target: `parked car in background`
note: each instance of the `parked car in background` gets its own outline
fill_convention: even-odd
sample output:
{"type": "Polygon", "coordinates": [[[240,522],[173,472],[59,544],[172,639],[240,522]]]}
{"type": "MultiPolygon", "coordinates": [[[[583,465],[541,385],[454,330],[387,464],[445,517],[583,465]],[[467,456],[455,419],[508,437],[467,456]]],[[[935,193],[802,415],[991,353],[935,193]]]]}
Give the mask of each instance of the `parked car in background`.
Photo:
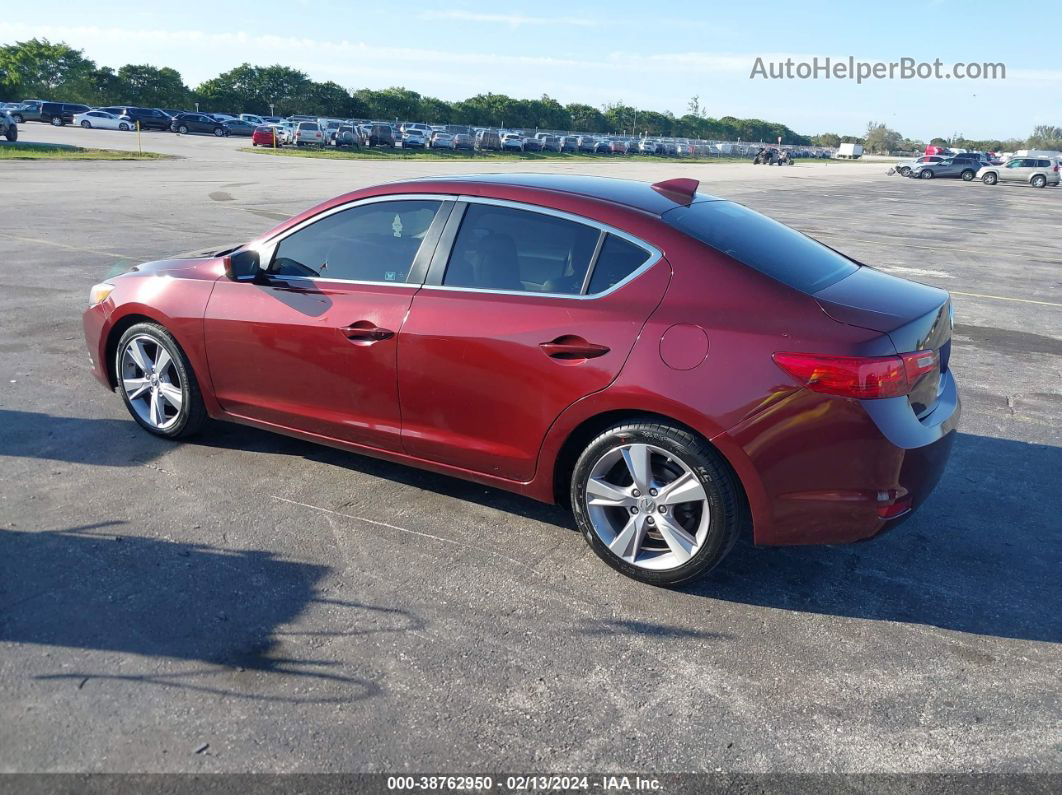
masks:
{"type": "Polygon", "coordinates": [[[115,114],[101,110],[92,110],[76,115],[72,118],[72,123],[83,128],[92,128],[127,131],[135,129],[135,123],[127,116],[115,114]]]}
{"type": "Polygon", "coordinates": [[[23,123],[29,121],[42,121],[40,116],[41,108],[45,101],[31,99],[15,103],[15,107],[10,108],[9,111],[16,123],[23,123]]]}
{"type": "Polygon", "coordinates": [[[976,177],[979,167],[975,162],[968,160],[958,160],[954,158],[949,158],[936,163],[925,163],[917,165],[911,169],[909,176],[912,178],[931,179],[939,177],[944,178],[960,178],[966,181],[971,181],[976,177]]]}
{"type": "Polygon", "coordinates": [[[361,140],[360,135],[356,128],[352,125],[341,125],[337,130],[332,140],[332,144],[338,148],[345,146],[352,147],[360,145],[361,140]]]}
{"type": "Polygon", "coordinates": [[[42,102],[37,119],[26,118],[25,121],[36,120],[56,126],[61,126],[72,123],[75,115],[91,110],[89,106],[82,104],[68,103],[42,102]]]}
{"type": "Polygon", "coordinates": [[[428,140],[424,130],[417,128],[408,128],[402,135],[401,144],[403,148],[427,148],[428,140]]]}
{"type": "Polygon", "coordinates": [[[614,139],[608,143],[608,154],[627,154],[628,148],[627,144],[624,140],[614,139]]]}
{"type": "Polygon", "coordinates": [[[543,147],[543,139],[536,137],[525,137],[523,140],[523,151],[542,151],[543,147]]]}
{"type": "Polygon", "coordinates": [[[223,123],[229,135],[247,137],[252,137],[257,126],[244,120],[236,118],[224,121],[223,123]]]}
{"type": "Polygon", "coordinates": [[[216,120],[222,122],[238,118],[239,117],[233,114],[221,113],[209,113],[205,115],[210,116],[216,120]]]}
{"type": "Polygon", "coordinates": [[[201,113],[179,113],[172,119],[170,129],[180,134],[199,133],[213,134],[217,137],[223,137],[228,135],[228,130],[223,123],[209,115],[201,113]]]}
{"type": "Polygon", "coordinates": [[[468,133],[455,133],[453,136],[453,148],[456,150],[473,150],[475,147],[475,141],[472,135],[468,133]]]}
{"type": "Polygon", "coordinates": [[[998,182],[1015,182],[1028,184],[1041,189],[1048,185],[1056,186],[1060,185],[1060,168],[1062,168],[1062,161],[1051,158],[1024,157],[1026,158],[1013,158],[1001,166],[992,165],[983,167],[977,172],[977,178],[987,185],[994,185],[998,182]]]}
{"type": "Polygon", "coordinates": [[[561,137],[561,152],[573,153],[578,151],[578,147],[579,137],[570,135],[561,137]]]}
{"type": "Polygon", "coordinates": [[[374,123],[370,126],[366,141],[367,146],[372,147],[381,146],[394,147],[396,143],[393,130],[389,124],[374,123]]]}
{"type": "Polygon", "coordinates": [[[430,142],[431,148],[444,149],[454,149],[454,136],[444,131],[438,131],[433,133],[430,142]]]}
{"type": "Polygon", "coordinates": [[[656,141],[649,139],[643,139],[638,144],[638,151],[643,154],[657,154],[657,145],[656,141]]]}
{"type": "Polygon", "coordinates": [[[910,175],[911,171],[916,167],[920,165],[939,163],[948,158],[941,155],[928,155],[912,160],[900,161],[895,164],[894,169],[900,175],[905,177],[910,175]]]}
{"type": "Polygon", "coordinates": [[[327,141],[324,131],[319,123],[315,121],[300,121],[295,129],[293,136],[293,143],[298,147],[309,145],[324,146],[327,141]]]}
{"type": "Polygon", "coordinates": [[[494,130],[482,130],[477,133],[475,141],[475,149],[483,151],[501,151],[502,147],[502,139],[500,134],[494,130]]]}
{"type": "Polygon", "coordinates": [[[562,151],[562,140],[560,136],[549,134],[540,137],[542,151],[557,152],[558,153],[562,151]]]}
{"type": "Polygon", "coordinates": [[[501,136],[501,147],[503,151],[524,151],[524,138],[516,133],[506,133],[501,136]]]}
{"type": "Polygon", "coordinates": [[[7,141],[12,142],[17,141],[18,135],[18,130],[17,123],[11,113],[7,109],[0,112],[0,133],[7,141]]]}
{"type": "Polygon", "coordinates": [[[596,151],[598,142],[594,136],[586,135],[578,136],[578,151],[585,153],[593,153],[596,151]]]}
{"type": "MultiPolygon", "coordinates": [[[[92,288],[82,324],[95,378],[122,401],[135,424],[154,436],[176,441],[207,429],[207,417],[255,426],[569,506],[580,534],[607,565],[641,582],[668,586],[705,574],[740,540],[763,545],[861,542],[891,529],[926,502],[941,477],[955,439],[961,411],[952,365],[949,293],[868,268],[776,221],[733,202],[698,193],[695,179],[674,179],[656,185],[608,178],[512,173],[393,182],[336,197],[289,219],[244,247],[139,265],[92,288]]],[[[549,563],[578,573],[582,563],[569,554],[549,563]]],[[[106,444],[133,450],[125,434],[114,433],[106,444]]]]}
{"type": "Polygon", "coordinates": [[[241,120],[249,123],[257,127],[263,126],[269,123],[269,119],[255,114],[242,113],[237,117],[241,120]]]}
{"type": "Polygon", "coordinates": [[[96,109],[118,116],[124,116],[130,119],[134,124],[138,122],[142,130],[150,129],[169,130],[173,118],[158,108],[143,108],[132,106],[108,106],[96,109]]]}
{"type": "Polygon", "coordinates": [[[258,125],[254,130],[251,138],[252,146],[265,146],[269,147],[280,146],[281,142],[278,135],[275,127],[268,125],[258,125]]]}

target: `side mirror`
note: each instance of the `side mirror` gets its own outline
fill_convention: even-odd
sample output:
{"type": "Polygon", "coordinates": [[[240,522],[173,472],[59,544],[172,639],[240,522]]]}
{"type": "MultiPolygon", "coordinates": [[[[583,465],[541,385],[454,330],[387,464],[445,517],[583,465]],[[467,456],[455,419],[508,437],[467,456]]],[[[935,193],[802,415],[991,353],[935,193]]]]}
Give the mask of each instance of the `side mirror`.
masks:
{"type": "Polygon", "coordinates": [[[223,262],[226,276],[233,281],[252,281],[258,276],[260,269],[260,262],[259,253],[252,249],[245,249],[224,257],[223,262]]]}

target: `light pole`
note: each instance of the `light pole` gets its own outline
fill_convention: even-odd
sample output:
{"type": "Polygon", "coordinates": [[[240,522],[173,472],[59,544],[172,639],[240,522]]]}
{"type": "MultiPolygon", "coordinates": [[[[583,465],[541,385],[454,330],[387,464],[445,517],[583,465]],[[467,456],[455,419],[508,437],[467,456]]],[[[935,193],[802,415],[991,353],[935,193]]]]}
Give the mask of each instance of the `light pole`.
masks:
{"type": "Polygon", "coordinates": [[[274,108],[275,107],[273,102],[270,102],[270,115],[275,117],[275,113],[274,108]]]}

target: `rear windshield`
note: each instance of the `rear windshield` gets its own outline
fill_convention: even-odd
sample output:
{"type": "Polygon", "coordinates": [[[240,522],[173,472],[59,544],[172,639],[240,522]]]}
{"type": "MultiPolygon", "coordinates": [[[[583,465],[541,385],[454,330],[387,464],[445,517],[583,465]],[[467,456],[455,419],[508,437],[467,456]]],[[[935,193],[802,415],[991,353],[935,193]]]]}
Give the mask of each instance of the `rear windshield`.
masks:
{"type": "Polygon", "coordinates": [[[758,271],[804,293],[813,294],[839,281],[857,270],[859,265],[795,230],[740,205],[725,201],[705,201],[667,211],[662,216],[663,220],[677,229],[758,271]]]}

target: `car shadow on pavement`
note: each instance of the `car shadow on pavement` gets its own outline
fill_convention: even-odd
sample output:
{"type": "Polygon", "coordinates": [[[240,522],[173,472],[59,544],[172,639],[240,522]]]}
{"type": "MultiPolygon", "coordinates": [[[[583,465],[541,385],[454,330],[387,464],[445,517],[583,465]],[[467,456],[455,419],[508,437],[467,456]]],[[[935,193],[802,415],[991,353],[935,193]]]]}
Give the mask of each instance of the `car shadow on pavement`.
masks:
{"type": "Polygon", "coordinates": [[[327,566],[278,558],[270,551],[228,549],[122,534],[124,522],[110,521],[50,532],[0,530],[0,642],[112,652],[153,658],[145,673],[135,673],[136,663],[125,658],[120,668],[103,671],[66,670],[37,679],[110,679],[175,687],[258,700],[348,702],[372,697],[380,691],[374,682],[349,674],[340,661],[299,657],[298,650],[322,644],[299,642],[299,635],[320,635],[300,617],[312,604],[322,604],[330,615],[342,614],[343,636],[419,629],[424,622],[405,611],[317,597],[318,584],[329,571],[327,566]],[[203,664],[192,668],[170,665],[161,673],[157,658],[203,664]],[[259,675],[280,675],[286,686],[273,686],[259,675]],[[292,688],[291,680],[312,680],[312,686],[292,688]],[[299,698],[296,691],[313,692],[315,697],[299,698]]]}
{"type": "Polygon", "coordinates": [[[116,467],[135,466],[152,461],[172,446],[171,442],[154,437],[140,429],[131,419],[101,419],[61,416],[44,413],[0,408],[0,455],[116,467]]]}
{"type": "Polygon", "coordinates": [[[743,541],[710,577],[682,587],[684,592],[705,597],[790,610],[865,619],[914,623],[974,634],[1062,644],[1062,623],[1057,616],[1062,593],[1062,525],[1058,519],[1062,486],[1062,448],[959,433],[947,470],[932,497],[903,525],[868,543],[829,547],[755,547],[743,541]]]}

